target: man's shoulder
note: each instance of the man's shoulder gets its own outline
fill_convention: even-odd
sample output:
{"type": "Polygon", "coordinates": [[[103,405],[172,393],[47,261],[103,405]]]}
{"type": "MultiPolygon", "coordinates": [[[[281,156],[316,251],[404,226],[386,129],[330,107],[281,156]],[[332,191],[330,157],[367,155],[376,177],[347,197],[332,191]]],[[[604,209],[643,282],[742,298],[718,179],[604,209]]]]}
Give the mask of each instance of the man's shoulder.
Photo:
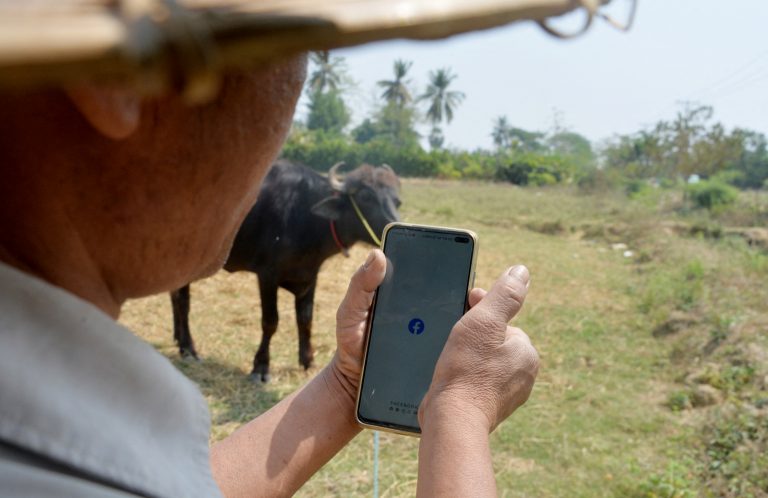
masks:
{"type": "Polygon", "coordinates": [[[0,483],[2,483],[3,494],[9,496],[33,496],[41,498],[57,498],[72,497],[128,498],[138,496],[116,488],[108,484],[96,480],[69,467],[59,464],[48,459],[5,444],[0,441],[0,483]]]}

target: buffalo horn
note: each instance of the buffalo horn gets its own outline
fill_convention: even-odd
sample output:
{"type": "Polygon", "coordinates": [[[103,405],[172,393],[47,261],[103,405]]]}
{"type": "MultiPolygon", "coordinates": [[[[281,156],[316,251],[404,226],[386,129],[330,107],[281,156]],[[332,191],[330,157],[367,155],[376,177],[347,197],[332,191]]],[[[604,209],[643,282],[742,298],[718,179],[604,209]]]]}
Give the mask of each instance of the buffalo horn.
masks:
{"type": "Polygon", "coordinates": [[[341,191],[343,190],[344,183],[342,178],[337,172],[339,168],[345,164],[343,161],[337,163],[330,168],[328,172],[328,176],[331,186],[334,190],[341,191]]]}

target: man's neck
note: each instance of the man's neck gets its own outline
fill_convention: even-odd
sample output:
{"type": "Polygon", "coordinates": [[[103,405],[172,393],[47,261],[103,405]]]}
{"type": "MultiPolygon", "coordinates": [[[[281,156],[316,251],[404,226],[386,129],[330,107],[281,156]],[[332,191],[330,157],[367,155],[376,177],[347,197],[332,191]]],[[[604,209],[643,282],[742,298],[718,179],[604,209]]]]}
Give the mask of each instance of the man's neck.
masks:
{"type": "Polygon", "coordinates": [[[58,237],[49,237],[49,240],[56,240],[56,244],[46,244],[41,240],[36,240],[21,247],[17,244],[4,242],[0,243],[0,261],[19,270],[34,276],[65,290],[94,305],[116,320],[119,314],[122,301],[117,298],[93,259],[83,251],[71,250],[79,245],[72,240],[73,232],[64,234],[69,240],[58,237]]]}

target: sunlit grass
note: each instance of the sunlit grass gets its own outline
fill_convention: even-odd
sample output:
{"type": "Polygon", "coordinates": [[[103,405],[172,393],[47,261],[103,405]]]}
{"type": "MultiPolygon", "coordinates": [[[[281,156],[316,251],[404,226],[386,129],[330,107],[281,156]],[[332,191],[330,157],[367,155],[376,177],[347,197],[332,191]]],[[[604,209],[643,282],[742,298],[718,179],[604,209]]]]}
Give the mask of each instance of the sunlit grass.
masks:
{"type": "MultiPolygon", "coordinates": [[[[689,297],[689,309],[701,312],[701,301],[720,304],[748,323],[759,321],[763,290],[739,299],[735,296],[757,280],[753,267],[768,273],[768,265],[754,253],[719,242],[681,238],[660,229],[663,203],[634,203],[619,195],[584,195],[565,189],[542,190],[517,188],[510,185],[413,180],[404,182],[402,213],[405,221],[470,228],[479,234],[480,248],[476,285],[487,288],[505,268],[523,262],[531,269],[532,283],[527,303],[516,323],[528,332],[541,354],[543,365],[530,401],[496,430],[492,438],[494,466],[501,496],[624,496],[637,494],[650,475],[668,470],[669,462],[691,438],[692,422],[666,406],[679,368],[669,359],[676,343],[652,337],[652,331],[688,290],[684,265],[694,265],[701,288],[689,297]],[[610,244],[624,242],[634,255],[627,257],[610,244]],[[725,289],[714,296],[713,281],[725,289]],[[671,290],[666,279],[681,287],[671,290]],[[600,235],[584,238],[585,231],[600,235]]],[[[272,383],[261,386],[246,380],[260,335],[260,307],[255,275],[222,273],[192,286],[191,329],[203,361],[199,363],[179,360],[173,342],[169,297],[159,296],[129,303],[120,320],[160,350],[201,387],[210,405],[213,421],[212,440],[219,440],[302,384],[329,360],[335,347],[333,332],[335,312],[355,268],[365,259],[367,248],[358,244],[347,259],[337,256],[326,262],[319,277],[313,334],[317,366],[306,373],[300,368],[292,296],[282,290],[279,297],[280,325],[272,344],[272,383]]],[[[364,431],[298,493],[306,497],[371,495],[372,485],[372,432],[364,431]]],[[[381,434],[380,496],[411,496],[415,495],[417,439],[381,434]]]]}

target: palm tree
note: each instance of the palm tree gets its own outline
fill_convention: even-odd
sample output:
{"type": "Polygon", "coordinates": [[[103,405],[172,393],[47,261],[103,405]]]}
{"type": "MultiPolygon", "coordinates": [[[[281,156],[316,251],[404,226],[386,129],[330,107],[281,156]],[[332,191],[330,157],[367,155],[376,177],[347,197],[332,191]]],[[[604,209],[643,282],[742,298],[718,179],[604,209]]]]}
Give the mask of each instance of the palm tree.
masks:
{"type": "Polygon", "coordinates": [[[510,144],[510,126],[506,116],[499,116],[494,123],[494,127],[491,135],[493,139],[493,143],[499,148],[507,148],[510,144]]]}
{"type": "Polygon", "coordinates": [[[401,108],[411,101],[412,97],[407,87],[410,80],[405,80],[406,75],[413,63],[399,59],[394,62],[394,68],[395,80],[382,80],[378,81],[377,85],[385,89],[381,96],[389,104],[393,104],[401,108]]]}
{"type": "Polygon", "coordinates": [[[426,115],[428,120],[432,123],[433,127],[438,127],[444,119],[448,124],[452,121],[455,108],[462,102],[465,97],[464,93],[460,91],[449,91],[448,88],[451,83],[457,76],[452,74],[450,68],[443,68],[436,71],[431,71],[429,75],[430,82],[425,92],[417,99],[420,101],[428,100],[429,106],[426,115]]]}
{"type": "Polygon", "coordinates": [[[308,83],[308,88],[311,93],[317,92],[322,93],[327,88],[332,91],[337,91],[343,85],[345,70],[345,65],[343,57],[331,57],[328,51],[311,52],[310,59],[315,68],[310,77],[308,83]]]}
{"type": "Polygon", "coordinates": [[[441,129],[437,126],[433,126],[433,127],[428,137],[428,141],[432,149],[438,149],[442,148],[444,141],[444,136],[441,129]]]}
{"type": "Polygon", "coordinates": [[[443,135],[439,125],[445,120],[447,124],[452,121],[455,108],[462,102],[465,97],[464,93],[460,91],[449,91],[448,88],[451,83],[457,76],[452,74],[450,68],[442,68],[435,71],[430,71],[429,76],[430,82],[424,94],[418,97],[418,101],[426,101],[430,104],[426,114],[427,119],[432,125],[432,130],[430,134],[430,144],[432,148],[441,148],[443,140],[443,135]]]}

